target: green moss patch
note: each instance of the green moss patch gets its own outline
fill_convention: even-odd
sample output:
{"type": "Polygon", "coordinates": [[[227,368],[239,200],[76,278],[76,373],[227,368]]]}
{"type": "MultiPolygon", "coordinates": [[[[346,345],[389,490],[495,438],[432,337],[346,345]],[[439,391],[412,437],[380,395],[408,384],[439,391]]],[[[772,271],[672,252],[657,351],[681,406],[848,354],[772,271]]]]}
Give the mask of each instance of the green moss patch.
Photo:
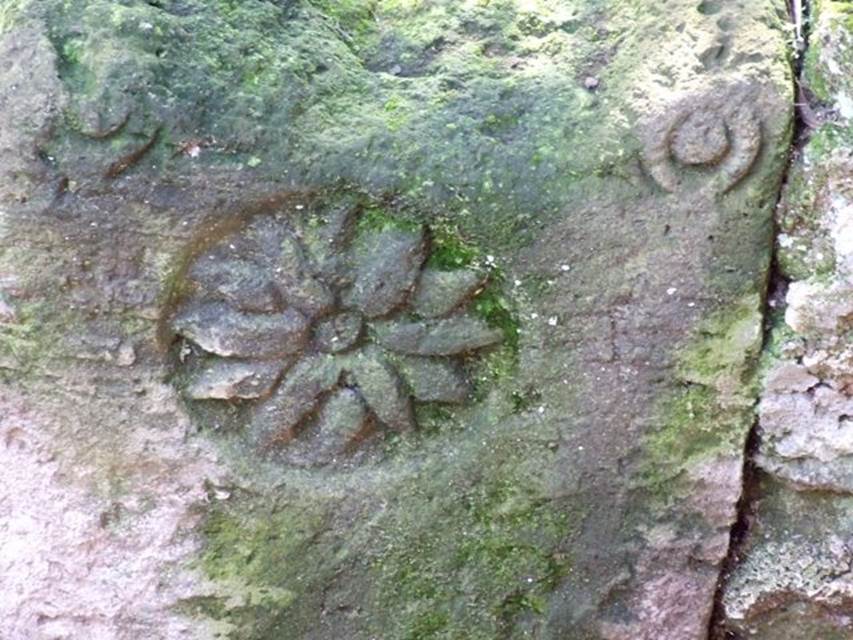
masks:
{"type": "Polygon", "coordinates": [[[390,193],[423,211],[471,213],[467,232],[489,220],[491,246],[515,247],[525,241],[524,224],[559,213],[582,179],[599,174],[601,165],[630,166],[638,149],[629,134],[629,112],[610,107],[619,90],[615,78],[609,86],[608,105],[602,103],[569,71],[585,59],[598,60],[602,76],[619,37],[634,29],[621,12],[596,2],[520,4],[512,0],[485,2],[440,2],[296,0],[292,2],[171,0],[154,3],[138,0],[75,2],[48,1],[36,4],[33,13],[43,19],[59,59],[59,75],[71,98],[46,152],[80,189],[124,158],[127,172],[182,173],[196,166],[249,171],[281,184],[323,187],[353,185],[378,197],[390,193]],[[614,135],[612,127],[626,130],[626,135],[614,135]],[[604,24],[613,37],[602,39],[604,24]]]}
{"type": "Polygon", "coordinates": [[[67,327],[79,322],[79,318],[74,318],[70,311],[56,315],[53,309],[44,301],[30,301],[16,305],[14,319],[9,322],[0,322],[0,379],[8,372],[18,378],[24,375],[39,372],[42,367],[62,352],[63,342],[67,327]]]}
{"type": "Polygon", "coordinates": [[[662,398],[657,409],[655,425],[643,443],[645,458],[641,474],[646,487],[661,500],[669,501],[679,497],[684,474],[691,468],[716,457],[729,458],[740,456],[754,421],[754,405],[757,392],[757,367],[763,339],[761,299],[756,293],[711,314],[699,327],[694,338],[680,350],[678,369],[681,384],[662,398]]]}
{"type": "Polygon", "coordinates": [[[726,307],[712,314],[699,325],[697,337],[679,354],[679,377],[689,383],[702,385],[713,389],[722,394],[749,394],[748,379],[751,375],[753,366],[760,352],[762,341],[762,326],[761,297],[757,294],[744,297],[735,305],[726,307]]]}
{"type": "MultiPolygon", "coordinates": [[[[318,499],[307,502],[296,500],[274,504],[264,504],[244,495],[238,507],[220,503],[209,511],[201,532],[207,542],[200,559],[200,569],[218,584],[217,594],[183,602],[181,608],[185,613],[227,622],[235,630],[227,637],[242,640],[269,640],[286,636],[299,620],[295,618],[302,603],[311,602],[318,584],[329,577],[334,557],[318,562],[313,552],[313,546],[331,519],[327,504],[318,499]]],[[[311,615],[308,610],[301,615],[311,615]]]]}
{"type": "Polygon", "coordinates": [[[395,498],[407,507],[395,510],[381,525],[380,551],[372,557],[370,583],[374,585],[374,628],[383,638],[405,640],[453,639],[491,640],[500,637],[516,637],[525,624],[544,615],[549,596],[571,569],[570,559],[561,546],[577,524],[575,511],[548,499],[543,476],[530,465],[538,457],[525,444],[509,438],[490,447],[488,466],[461,474],[459,469],[443,472],[434,465],[395,498]],[[425,476],[437,472],[429,481],[425,476]]]}
{"type": "Polygon", "coordinates": [[[692,467],[720,456],[726,458],[740,455],[755,417],[751,408],[721,408],[717,392],[709,388],[696,385],[687,385],[673,392],[660,403],[657,426],[644,441],[646,456],[641,475],[645,487],[659,498],[667,502],[678,499],[680,495],[680,484],[684,479],[683,474],[692,467]]]}
{"type": "Polygon", "coordinates": [[[360,606],[355,638],[381,637],[385,640],[492,639],[500,637],[524,637],[524,630],[544,617],[549,597],[573,567],[565,546],[580,521],[579,509],[550,497],[546,462],[555,452],[532,438],[484,433],[482,446],[450,458],[431,457],[417,470],[410,470],[391,488],[364,477],[349,477],[345,493],[330,479],[327,491],[314,482],[290,484],[283,497],[272,501],[242,493],[212,506],[201,529],[206,542],[198,567],[217,584],[216,593],[182,603],[183,612],[231,625],[231,640],[269,640],[300,636],[318,628],[318,618],[331,597],[344,608],[352,599],[360,606]],[[350,520],[352,503],[372,511],[372,516],[350,520]],[[489,463],[475,469],[459,462],[488,456],[489,463]]]}

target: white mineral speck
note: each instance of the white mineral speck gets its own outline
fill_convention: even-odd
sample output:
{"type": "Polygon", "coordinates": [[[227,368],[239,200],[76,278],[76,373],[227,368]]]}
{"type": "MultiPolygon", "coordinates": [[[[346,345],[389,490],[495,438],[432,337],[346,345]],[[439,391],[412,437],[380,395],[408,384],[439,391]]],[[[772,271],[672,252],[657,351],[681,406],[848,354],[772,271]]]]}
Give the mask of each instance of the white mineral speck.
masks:
{"type": "Polygon", "coordinates": [[[670,296],[674,295],[677,291],[677,288],[673,287],[671,287],[667,289],[666,293],[670,296]]]}

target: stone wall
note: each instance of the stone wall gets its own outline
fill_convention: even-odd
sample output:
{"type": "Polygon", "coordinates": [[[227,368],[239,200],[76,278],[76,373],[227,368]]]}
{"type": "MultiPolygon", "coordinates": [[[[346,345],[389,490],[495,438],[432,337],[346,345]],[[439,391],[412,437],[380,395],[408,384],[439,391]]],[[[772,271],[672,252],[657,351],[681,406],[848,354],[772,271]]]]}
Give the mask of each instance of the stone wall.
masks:
{"type": "MultiPolygon", "coordinates": [[[[469,640],[698,640],[708,637],[715,603],[728,630],[752,628],[780,578],[750,577],[809,546],[815,570],[797,602],[825,633],[838,631],[846,584],[837,572],[849,474],[844,441],[829,434],[845,414],[847,350],[838,328],[847,322],[844,207],[850,163],[842,139],[850,94],[830,44],[819,54],[816,33],[839,34],[829,9],[819,15],[806,68],[822,124],[789,172],[776,255],[790,285],[787,311],[766,314],[776,209],[794,135],[793,37],[785,2],[545,0],[16,0],[0,5],[0,557],[0,638],[469,640]],[[761,387],[760,484],[745,476],[764,529],[781,532],[765,550],[756,524],[739,564],[731,561],[732,528],[741,530],[745,452],[761,387]],[[806,538],[784,535],[810,508],[834,533],[806,538]],[[817,415],[822,440],[787,433],[791,411],[817,415]],[[723,566],[733,568],[724,595],[718,591],[723,566]]],[[[771,615],[767,635],[789,618],[771,615]]]]}
{"type": "Polygon", "coordinates": [[[726,627],[756,638],[848,639],[853,631],[853,372],[853,140],[853,9],[848,2],[811,2],[809,44],[800,81],[804,131],[790,169],[777,215],[776,257],[779,271],[769,316],[770,328],[764,357],[761,398],[757,413],[760,444],[755,454],[755,485],[746,517],[749,531],[723,597],[726,627]]]}

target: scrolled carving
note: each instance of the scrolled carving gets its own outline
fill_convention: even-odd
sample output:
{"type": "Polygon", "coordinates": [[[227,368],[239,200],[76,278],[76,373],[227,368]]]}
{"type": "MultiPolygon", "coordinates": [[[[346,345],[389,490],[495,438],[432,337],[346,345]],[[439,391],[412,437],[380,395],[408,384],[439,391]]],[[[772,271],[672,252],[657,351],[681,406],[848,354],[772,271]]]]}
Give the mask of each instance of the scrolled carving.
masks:
{"type": "Polygon", "coordinates": [[[259,215],[191,258],[182,287],[183,292],[168,320],[170,333],[179,339],[181,389],[189,401],[213,401],[248,406],[247,436],[257,447],[295,465],[323,465],[344,457],[372,434],[385,429],[403,433],[417,429],[414,406],[417,402],[465,403],[473,392],[463,364],[470,355],[503,342],[503,333],[471,310],[486,285],[487,273],[473,265],[453,269],[430,265],[430,234],[426,226],[386,222],[360,225],[357,212],[344,210],[286,215],[259,215]]]}
{"type": "Polygon", "coordinates": [[[743,96],[736,98],[729,92],[714,96],[688,99],[678,104],[664,116],[657,118],[646,127],[646,140],[643,163],[648,173],[661,188],[672,193],[685,189],[708,190],[715,195],[724,194],[736,187],[751,171],[760,154],[762,143],[762,125],[755,107],[743,96]]]}

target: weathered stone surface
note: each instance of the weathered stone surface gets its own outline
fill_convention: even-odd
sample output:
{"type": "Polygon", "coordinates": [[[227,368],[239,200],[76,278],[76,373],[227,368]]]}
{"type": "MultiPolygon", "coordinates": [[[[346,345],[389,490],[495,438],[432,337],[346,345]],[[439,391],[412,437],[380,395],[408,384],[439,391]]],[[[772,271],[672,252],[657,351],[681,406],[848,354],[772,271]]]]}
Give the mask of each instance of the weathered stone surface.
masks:
{"type": "Polygon", "coordinates": [[[330,356],[322,355],[316,357],[306,358],[293,367],[275,393],[268,401],[257,406],[255,410],[257,417],[252,423],[253,436],[262,448],[268,448],[287,443],[297,435],[296,430],[301,424],[305,417],[316,409],[323,395],[332,391],[337,385],[343,372],[342,363],[330,356]]]}
{"type": "Polygon", "coordinates": [[[106,637],[396,640],[411,639],[704,640],[740,489],[743,448],[753,417],[753,378],[763,288],[770,263],[771,219],[791,133],[790,31],[781,3],[539,1],[126,1],[15,0],[1,8],[0,288],[16,315],[0,327],[1,396],[27,400],[51,417],[32,423],[62,471],[61,482],[26,485],[16,474],[0,494],[47,505],[35,537],[47,550],[29,554],[87,568],[108,557],[113,575],[36,574],[33,591],[3,599],[1,635],[38,638],[47,624],[57,637],[106,637]],[[267,353],[277,367],[292,359],[270,327],[280,315],[244,310],[192,318],[193,305],[238,304],[187,279],[199,257],[224,248],[277,284],[286,310],[299,309],[305,319],[294,361],[268,399],[196,402],[176,393],[204,356],[189,341],[222,353],[267,353]],[[438,343],[448,370],[464,366],[474,388],[459,404],[421,402],[380,336],[384,328],[438,343]],[[451,312],[482,340],[433,333],[443,320],[415,318],[420,276],[428,269],[483,271],[489,284],[451,312]],[[365,330],[348,350],[325,354],[316,330],[329,316],[359,314],[365,330]],[[133,345],[134,361],[76,359],[77,338],[103,326],[110,345],[133,345]],[[57,493],[80,501],[87,526],[55,533],[57,493]],[[81,584],[110,607],[77,602],[81,584]],[[122,575],[145,587],[124,599],[122,575]]]}
{"type": "Polygon", "coordinates": [[[762,451],[757,458],[758,463],[767,470],[804,487],[819,488],[853,493],[853,397],[837,391],[826,385],[816,385],[811,392],[769,393],[764,396],[760,405],[761,425],[763,437],[762,451]]]}
{"type": "Polygon", "coordinates": [[[292,459],[298,459],[302,466],[320,466],[335,462],[352,460],[352,454],[357,447],[373,433],[371,418],[364,402],[357,391],[344,388],[333,393],[320,411],[315,424],[310,425],[306,435],[288,455],[292,459]]]}
{"type": "Polygon", "coordinates": [[[414,419],[411,400],[401,378],[392,365],[377,352],[367,351],[355,355],[351,360],[349,367],[359,390],[380,421],[392,429],[402,432],[411,431],[414,427],[414,419]]]}
{"type": "MultiPolygon", "coordinates": [[[[430,358],[404,357],[415,384],[405,382],[399,370],[400,355],[385,351],[382,336],[387,330],[405,332],[413,306],[403,303],[428,280],[418,276],[426,253],[424,229],[412,231],[410,224],[381,216],[377,210],[363,215],[351,209],[342,222],[344,203],[314,203],[308,211],[298,204],[295,215],[258,215],[198,241],[202,249],[191,253],[187,271],[189,286],[177,285],[169,304],[176,307],[168,321],[168,330],[196,343],[206,352],[222,356],[240,356],[253,362],[214,361],[183,343],[175,356],[190,380],[182,386],[189,400],[261,399],[283,380],[284,394],[273,397],[243,425],[263,456],[275,449],[278,461],[312,466],[341,461],[361,445],[376,444],[380,439],[355,438],[349,448],[329,447],[316,417],[329,399],[344,389],[356,390],[374,426],[394,432],[412,432],[416,424],[413,402],[462,402],[470,397],[470,386],[459,372],[461,355],[471,358],[478,349],[503,342],[505,331],[489,328],[486,322],[513,321],[505,302],[495,298],[495,286],[486,296],[483,286],[457,297],[452,307],[472,306],[477,317],[456,317],[435,323],[422,338],[430,358]],[[393,312],[376,321],[343,301],[357,279],[365,295],[376,277],[377,296],[370,301],[394,299],[393,312]],[[276,304],[296,305],[281,312],[267,312],[262,295],[275,282],[276,304]],[[299,318],[298,329],[293,336],[275,333],[283,317],[299,318]],[[248,292],[254,283],[265,284],[252,300],[238,301],[234,292],[248,292]],[[402,253],[416,248],[418,256],[400,272],[394,261],[408,259],[402,253]],[[239,311],[220,301],[226,293],[239,311]],[[377,254],[383,248],[390,249],[393,260],[377,254]],[[396,293],[385,288],[398,276],[396,293]],[[198,290],[199,279],[214,285],[198,290]],[[244,253],[252,258],[251,262],[237,258],[244,253]]],[[[233,405],[206,407],[200,424],[235,421],[233,405]]],[[[455,238],[434,241],[434,252],[448,251],[455,238]]],[[[459,272],[474,273],[465,266],[473,257],[462,254],[459,272]]]]}
{"type": "Polygon", "coordinates": [[[391,350],[401,354],[427,356],[446,356],[468,352],[498,343],[504,338],[499,330],[491,328],[484,322],[478,318],[462,316],[430,322],[399,323],[377,326],[377,338],[380,343],[391,350]]]}
{"type": "Polygon", "coordinates": [[[22,24],[8,34],[4,33],[0,46],[0,57],[4,62],[0,72],[0,80],[5,89],[0,96],[0,110],[4,117],[4,124],[0,131],[0,154],[3,172],[0,181],[0,194],[6,203],[25,203],[39,197],[43,205],[49,196],[41,186],[46,181],[50,181],[49,173],[39,157],[39,150],[50,134],[52,124],[65,105],[67,97],[56,74],[57,54],[42,26],[22,24]]]}
{"type": "Polygon", "coordinates": [[[334,353],[348,350],[355,345],[362,336],[363,326],[363,319],[359,313],[345,312],[327,318],[318,324],[315,331],[315,338],[318,348],[322,351],[334,353]]]}
{"type": "Polygon", "coordinates": [[[437,402],[458,403],[463,402],[471,396],[472,388],[459,364],[440,359],[415,358],[400,358],[400,368],[416,399],[426,402],[437,402]]]}
{"type": "Polygon", "coordinates": [[[790,362],[784,362],[769,372],[765,381],[765,390],[774,393],[788,393],[805,392],[815,387],[820,383],[820,379],[810,374],[807,368],[798,364],[790,362]]]}
{"type": "Polygon", "coordinates": [[[645,165],[649,173],[662,188],[675,193],[681,189],[706,189],[711,193],[724,193],[733,188],[749,173],[758,157],[762,143],[761,123],[752,106],[753,99],[749,88],[733,86],[715,95],[690,96],[671,108],[670,112],[647,130],[649,136],[645,152],[645,165]]]}
{"type": "Polygon", "coordinates": [[[853,632],[853,503],[853,423],[853,349],[850,342],[853,314],[853,113],[848,109],[853,73],[853,24],[844,3],[822,0],[809,3],[808,36],[799,100],[805,130],[803,144],[794,156],[778,215],[777,258],[781,279],[771,304],[776,307],[765,355],[766,365],[758,413],[760,442],[754,461],[762,469],[761,482],[750,491],[755,502],[747,508],[749,527],[724,593],[720,634],[733,633],[761,640],[816,640],[849,638],[853,632]]]}
{"type": "Polygon", "coordinates": [[[213,302],[191,306],[174,317],[174,328],[207,352],[226,357],[259,358],[271,358],[292,355],[301,351],[308,337],[309,326],[303,314],[294,308],[288,308],[284,312],[270,315],[248,314],[237,311],[225,304],[213,302]]]}
{"type": "Polygon", "coordinates": [[[285,298],[292,304],[305,311],[311,318],[327,313],[333,309],[335,302],[334,294],[327,285],[308,271],[308,265],[301,246],[293,235],[287,235],[280,240],[281,252],[278,260],[274,265],[274,276],[279,283],[285,298]]]}
{"type": "Polygon", "coordinates": [[[803,71],[803,83],[817,100],[821,107],[826,107],[828,112],[821,113],[823,117],[837,118],[840,124],[848,126],[853,122],[853,80],[850,75],[851,61],[851,47],[853,47],[853,30],[850,23],[850,12],[848,4],[842,0],[816,0],[810,3],[810,45],[806,53],[803,71]]]}
{"type": "Polygon", "coordinates": [[[378,233],[369,235],[364,246],[356,253],[355,278],[352,289],[348,295],[348,303],[357,307],[369,318],[384,316],[404,303],[416,283],[425,255],[424,242],[425,238],[421,230],[413,231],[388,229],[378,233]]]}
{"type": "Polygon", "coordinates": [[[255,399],[268,395],[285,366],[284,363],[248,362],[217,360],[205,365],[187,385],[186,393],[189,398],[197,400],[215,399],[220,400],[247,399],[255,399]]]}
{"type": "Polygon", "coordinates": [[[760,500],[749,545],[741,551],[741,561],[730,578],[723,602],[729,628],[747,636],[770,640],[842,640],[848,638],[853,627],[853,498],[825,493],[797,493],[766,477],[762,482],[760,500]]]}
{"type": "MultiPolygon", "coordinates": [[[[187,444],[185,419],[173,389],[149,377],[111,388],[94,388],[87,381],[88,366],[68,366],[69,381],[60,389],[43,386],[38,391],[55,399],[36,403],[6,387],[0,395],[0,478],[5,493],[0,508],[0,583],[8,595],[0,599],[0,630],[4,638],[131,638],[142,628],[148,637],[165,638],[195,637],[212,638],[227,627],[174,613],[187,598],[216,594],[217,588],[189,565],[201,550],[200,541],[185,535],[204,520],[197,506],[225,498],[211,487],[228,484],[227,471],[218,463],[216,453],[202,441],[187,444]],[[69,421],[68,416],[116,416],[122,416],[94,435],[83,421],[69,421]],[[71,454],[62,441],[70,429],[81,450],[71,454]],[[133,412],[121,408],[134,396],[133,412]]],[[[235,591],[238,600],[248,597],[235,591]]]]}
{"type": "MultiPolygon", "coordinates": [[[[796,160],[784,195],[778,253],[784,275],[791,279],[786,291],[783,321],[777,323],[775,340],[780,344],[766,380],[760,407],[760,423],[764,436],[758,462],[765,469],[800,486],[847,492],[853,491],[853,425],[849,419],[853,408],[853,350],[848,335],[853,325],[853,165],[850,122],[841,120],[824,124],[813,135],[796,160]],[[793,375],[801,382],[781,382],[793,375]]],[[[836,3],[828,2],[816,6],[818,46],[823,53],[808,55],[806,78],[825,78],[826,86],[834,86],[834,75],[826,66],[844,65],[853,71],[853,60],[844,51],[850,35],[836,13],[836,3]]]]}
{"type": "Polygon", "coordinates": [[[202,257],[193,264],[189,274],[190,278],[203,288],[208,295],[219,296],[239,309],[247,312],[268,313],[283,310],[282,296],[271,280],[261,273],[257,265],[244,260],[232,259],[215,253],[202,257]]]}
{"type": "Polygon", "coordinates": [[[427,318],[435,318],[447,315],[472,297],[476,291],[484,285],[484,278],[482,274],[472,270],[460,269],[449,271],[444,271],[433,269],[427,269],[421,274],[417,291],[412,304],[414,310],[420,315],[427,318]]]}

